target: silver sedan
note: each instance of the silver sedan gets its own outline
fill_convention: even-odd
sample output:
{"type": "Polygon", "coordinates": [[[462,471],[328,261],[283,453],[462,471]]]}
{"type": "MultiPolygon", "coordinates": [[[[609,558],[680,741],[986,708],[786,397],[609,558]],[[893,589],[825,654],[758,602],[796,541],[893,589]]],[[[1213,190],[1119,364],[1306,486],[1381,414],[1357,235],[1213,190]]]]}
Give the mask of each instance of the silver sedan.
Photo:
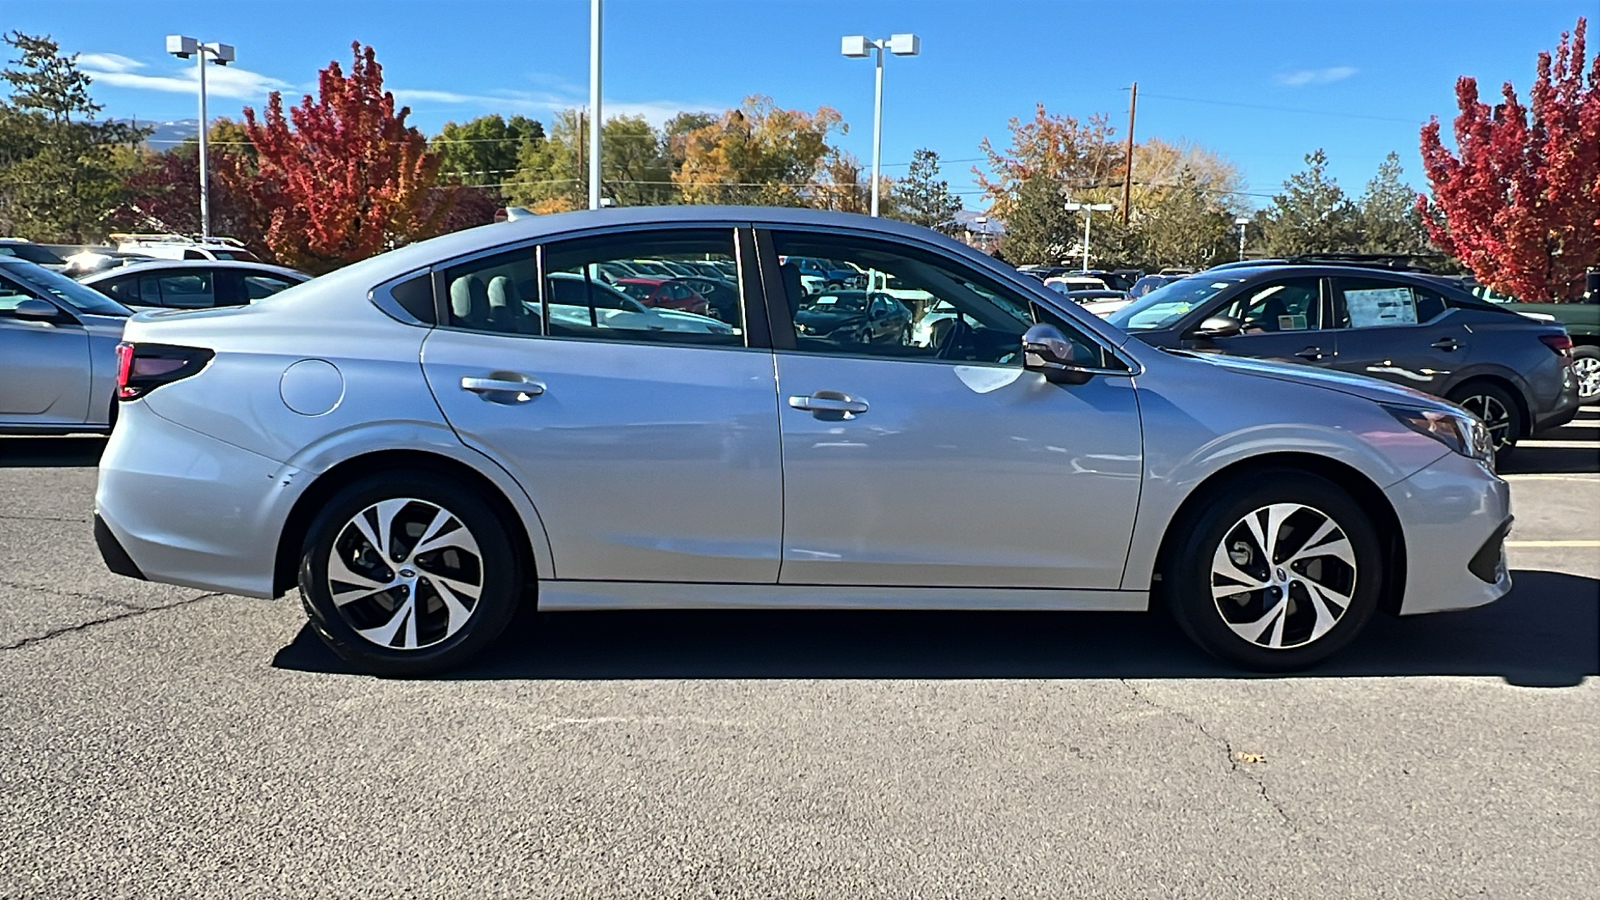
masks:
{"type": "Polygon", "coordinates": [[[110,299],[58,273],[18,258],[0,255],[0,434],[52,434],[108,431],[115,417],[116,347],[131,311],[110,299]]]}
{"type": "Polygon", "coordinates": [[[397,249],[242,308],[137,315],[125,331],[121,417],[101,463],[95,534],[109,567],[130,576],[264,598],[298,589],[315,629],[334,650],[372,673],[434,672],[468,661],[497,638],[522,602],[547,610],[716,607],[1142,610],[1161,602],[1203,649],[1241,666],[1274,671],[1314,665],[1350,642],[1375,612],[1413,614],[1485,605],[1510,589],[1503,551],[1510,501],[1482,425],[1453,405],[1369,378],[1262,362],[1165,352],[1133,339],[1042,285],[927,229],[841,213],[673,206],[518,218],[397,249]],[[915,313],[947,316],[936,340],[861,340],[854,330],[812,336],[794,327],[804,283],[792,257],[837,260],[924,297],[915,313]],[[619,316],[603,279],[608,265],[638,258],[729,267],[742,307],[724,329],[667,316],[619,316]]]}

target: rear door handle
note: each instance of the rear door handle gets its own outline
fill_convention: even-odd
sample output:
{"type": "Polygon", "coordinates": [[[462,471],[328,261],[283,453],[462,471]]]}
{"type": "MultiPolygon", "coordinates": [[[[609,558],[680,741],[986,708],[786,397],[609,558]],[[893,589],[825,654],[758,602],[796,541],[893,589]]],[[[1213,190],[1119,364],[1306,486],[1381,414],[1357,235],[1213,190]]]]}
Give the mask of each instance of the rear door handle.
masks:
{"type": "Polygon", "coordinates": [[[537,382],[506,377],[482,377],[466,376],[461,378],[460,385],[462,390],[483,395],[487,399],[520,403],[529,401],[534,397],[544,393],[545,387],[537,382]]]}
{"type": "Polygon", "coordinates": [[[1325,354],[1320,347],[1310,346],[1293,355],[1311,361],[1318,361],[1324,358],[1325,354]]]}
{"type": "Polygon", "coordinates": [[[817,391],[809,395],[790,396],[787,401],[790,407],[799,410],[809,411],[820,416],[830,414],[835,417],[847,419],[868,411],[869,406],[867,402],[836,391],[817,391]]]}
{"type": "Polygon", "coordinates": [[[1430,346],[1435,349],[1449,352],[1458,349],[1460,345],[1454,338],[1446,338],[1433,342],[1430,346]]]}

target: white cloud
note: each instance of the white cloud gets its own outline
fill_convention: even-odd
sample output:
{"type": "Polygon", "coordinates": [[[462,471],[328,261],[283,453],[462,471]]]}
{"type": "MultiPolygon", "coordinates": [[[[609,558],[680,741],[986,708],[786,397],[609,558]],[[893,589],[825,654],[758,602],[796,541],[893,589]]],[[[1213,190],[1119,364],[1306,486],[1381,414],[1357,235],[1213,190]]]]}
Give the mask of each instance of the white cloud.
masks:
{"type": "Polygon", "coordinates": [[[92,70],[97,73],[122,73],[145,67],[145,63],[119,54],[111,53],[80,53],[77,58],[77,66],[82,70],[92,70]]]}
{"type": "MultiPolygon", "coordinates": [[[[491,95],[468,94],[445,90],[400,88],[392,90],[397,102],[412,106],[414,112],[423,110],[416,108],[420,104],[441,104],[475,107],[491,112],[546,114],[587,106],[587,97],[574,94],[500,90],[491,95]]],[[[659,127],[679,112],[692,111],[721,112],[725,107],[713,104],[664,100],[633,102],[603,100],[603,107],[607,118],[619,116],[642,116],[653,125],[659,127]]]]}
{"type": "MultiPolygon", "coordinates": [[[[198,91],[198,75],[195,66],[189,65],[171,75],[140,74],[131,70],[148,67],[144,63],[115,54],[86,53],[79,56],[78,67],[98,83],[122,88],[192,94],[198,91]]],[[[271,91],[290,91],[294,86],[282,80],[240,67],[210,65],[206,76],[208,96],[247,100],[262,100],[271,91]]]]}
{"type": "Polygon", "coordinates": [[[1289,87],[1299,87],[1313,85],[1328,84],[1346,79],[1356,74],[1358,69],[1347,66],[1337,66],[1318,69],[1309,69],[1280,73],[1273,77],[1278,84],[1289,87]]]}

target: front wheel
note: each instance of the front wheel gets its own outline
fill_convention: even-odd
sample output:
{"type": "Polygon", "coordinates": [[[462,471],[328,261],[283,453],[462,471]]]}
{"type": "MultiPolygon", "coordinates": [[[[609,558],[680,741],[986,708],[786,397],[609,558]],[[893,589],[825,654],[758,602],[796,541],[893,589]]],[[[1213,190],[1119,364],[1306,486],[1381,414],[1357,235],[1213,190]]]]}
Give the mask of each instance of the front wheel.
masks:
{"type": "Polygon", "coordinates": [[[1346,492],[1326,480],[1296,470],[1273,470],[1229,483],[1190,521],[1175,523],[1178,537],[1163,575],[1173,615],[1187,635],[1209,653],[1244,668],[1265,671],[1288,671],[1312,666],[1328,658],[1353,640],[1376,609],[1383,578],[1383,556],[1368,516],[1346,492]]]}
{"type": "Polygon", "coordinates": [[[522,586],[521,559],[507,535],[508,528],[476,492],[458,483],[416,473],[399,472],[374,475],[352,484],[334,496],[314,519],[302,547],[299,581],[301,597],[313,627],[333,651],[368,673],[387,675],[415,675],[442,671],[458,666],[480,653],[502,633],[514,614],[522,586]]]}

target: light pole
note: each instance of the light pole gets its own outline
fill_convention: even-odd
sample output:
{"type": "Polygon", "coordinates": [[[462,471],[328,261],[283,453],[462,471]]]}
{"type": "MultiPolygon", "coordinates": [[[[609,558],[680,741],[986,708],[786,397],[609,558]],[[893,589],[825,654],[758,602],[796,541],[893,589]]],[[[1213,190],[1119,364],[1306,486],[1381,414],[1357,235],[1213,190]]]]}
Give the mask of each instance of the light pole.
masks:
{"type": "Polygon", "coordinates": [[[988,254],[988,220],[986,216],[981,215],[974,218],[974,223],[980,227],[980,240],[982,249],[984,253],[988,254]]]}
{"type": "Polygon", "coordinates": [[[1108,212],[1113,210],[1114,206],[1109,203],[1090,204],[1070,202],[1064,205],[1067,212],[1083,211],[1085,215],[1085,230],[1083,244],[1083,260],[1082,269],[1088,272],[1090,259],[1090,225],[1093,211],[1108,212]]]}
{"type": "Polygon", "coordinates": [[[602,135],[601,82],[601,0],[591,0],[590,71],[590,116],[589,129],[590,135],[588,209],[601,209],[601,145],[602,135]]]}
{"type": "Polygon", "coordinates": [[[210,237],[210,222],[208,192],[208,175],[206,89],[206,63],[208,54],[215,65],[226,65],[235,60],[234,46],[213,42],[202,43],[191,37],[179,35],[167,35],[166,48],[168,52],[182,59],[197,55],[199,70],[199,126],[198,131],[201,238],[210,237]]]}
{"type": "Polygon", "coordinates": [[[894,34],[887,40],[867,38],[859,35],[847,36],[842,39],[842,52],[845,57],[863,58],[869,55],[869,50],[876,52],[876,70],[873,149],[872,156],[872,185],[870,214],[875,217],[879,216],[880,196],[881,127],[883,91],[883,56],[885,49],[896,56],[914,56],[920,54],[920,40],[915,34],[894,34]]]}
{"type": "Polygon", "coordinates": [[[1239,245],[1238,258],[1240,262],[1244,260],[1246,232],[1246,228],[1251,221],[1248,217],[1240,216],[1234,220],[1234,224],[1238,227],[1239,233],[1239,245]]]}

